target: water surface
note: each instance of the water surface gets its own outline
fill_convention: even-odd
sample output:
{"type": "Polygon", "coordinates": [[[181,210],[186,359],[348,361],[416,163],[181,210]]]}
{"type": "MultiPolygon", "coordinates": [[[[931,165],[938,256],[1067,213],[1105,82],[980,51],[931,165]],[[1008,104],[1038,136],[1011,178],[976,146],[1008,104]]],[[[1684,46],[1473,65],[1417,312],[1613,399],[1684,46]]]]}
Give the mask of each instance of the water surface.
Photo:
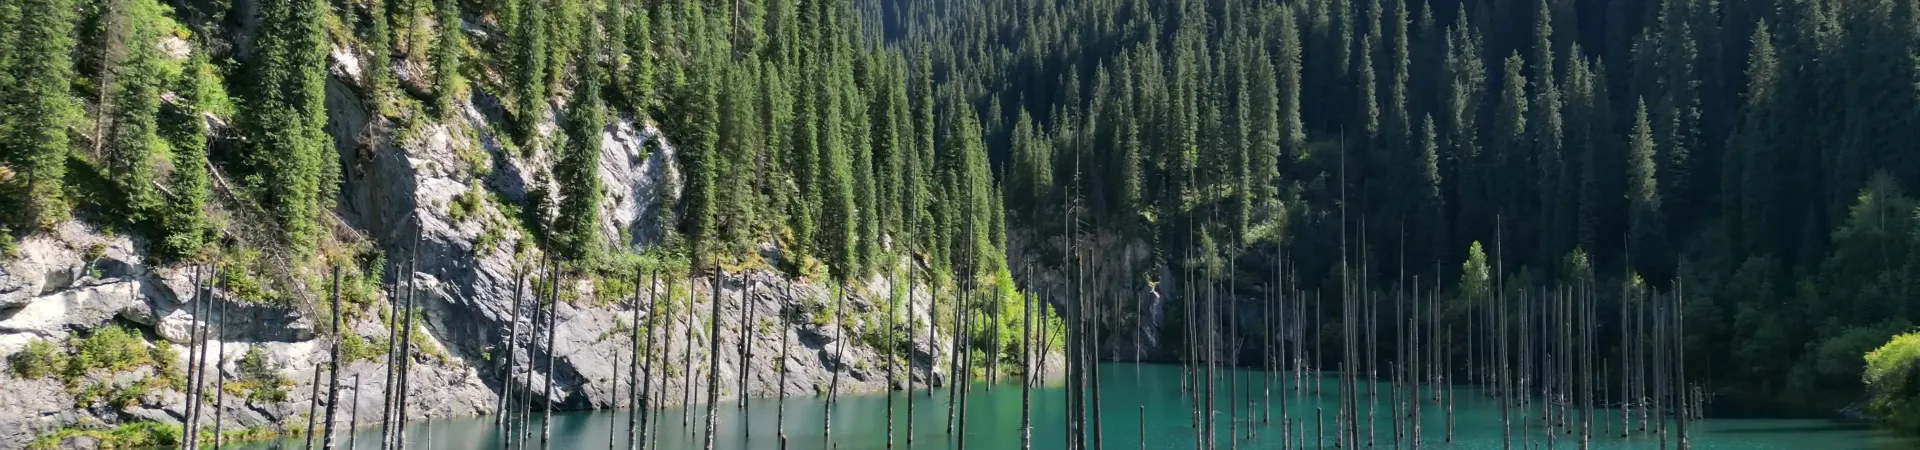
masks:
{"type": "MultiPolygon", "coordinates": [[[[714,438],[717,449],[777,449],[783,424],[790,450],[878,450],[887,448],[887,394],[841,397],[831,412],[833,428],[831,444],[821,432],[827,413],[824,397],[749,400],[744,406],[732,401],[719,405],[714,438]],[[784,421],[776,419],[782,402],[786,406],[784,421]]],[[[1183,393],[1180,366],[1102,364],[1101,373],[1105,449],[1195,449],[1191,397],[1183,393]]],[[[1710,419],[1690,424],[1692,448],[1699,450],[1903,450],[1920,448],[1920,441],[1868,426],[1816,419],[1739,419],[1710,419]]],[[[1337,378],[1324,378],[1324,395],[1293,398],[1285,409],[1281,403],[1283,377],[1273,377],[1271,416],[1266,418],[1262,372],[1247,370],[1230,371],[1243,384],[1238,403],[1231,395],[1225,369],[1216,386],[1217,448],[1229,449],[1229,424],[1237,412],[1240,449],[1281,449],[1283,444],[1282,416],[1289,416],[1297,422],[1291,437],[1298,443],[1303,432],[1311,449],[1317,407],[1327,420],[1326,448],[1333,448],[1337,378]]],[[[1502,450],[1504,438],[1499,406],[1475,390],[1460,388],[1451,442],[1446,442],[1447,415],[1428,398],[1422,407],[1422,449],[1502,450]]],[[[975,383],[969,395],[965,426],[954,431],[965,432],[967,449],[1019,449],[1022,395],[1019,383],[975,383]]],[[[630,411],[555,412],[551,449],[627,449],[626,428],[630,411]]],[[[501,433],[490,416],[422,422],[408,427],[409,449],[501,449],[501,433]]],[[[912,392],[914,411],[913,449],[958,449],[955,435],[947,434],[947,390],[912,392]]],[[[657,410],[659,450],[704,449],[706,405],[657,410]]],[[[1065,389],[1052,386],[1032,390],[1033,449],[1064,449],[1065,389]]],[[[1619,410],[1601,410],[1595,420],[1592,449],[1660,449],[1659,436],[1637,432],[1639,413],[1634,412],[1636,433],[1629,439],[1620,438],[1619,410]]],[[[1546,448],[1537,408],[1524,418],[1530,427],[1520,430],[1521,412],[1513,412],[1512,448],[1546,448]]],[[[1391,391],[1381,385],[1377,426],[1371,432],[1377,448],[1393,448],[1391,391]]],[[[896,448],[905,449],[908,393],[893,394],[896,448]]],[[[358,431],[354,449],[379,449],[378,428],[358,431]]],[[[246,449],[305,448],[302,439],[241,446],[246,449]]],[[[1572,434],[1555,437],[1554,448],[1578,449],[1579,430],[1576,424],[1572,434]]],[[[527,449],[539,449],[540,413],[535,412],[527,449]]],[[[1362,389],[1361,442],[1367,441],[1366,393],[1362,389]]],[[[1677,448],[1677,429],[1670,428],[1668,448],[1677,448]]]]}

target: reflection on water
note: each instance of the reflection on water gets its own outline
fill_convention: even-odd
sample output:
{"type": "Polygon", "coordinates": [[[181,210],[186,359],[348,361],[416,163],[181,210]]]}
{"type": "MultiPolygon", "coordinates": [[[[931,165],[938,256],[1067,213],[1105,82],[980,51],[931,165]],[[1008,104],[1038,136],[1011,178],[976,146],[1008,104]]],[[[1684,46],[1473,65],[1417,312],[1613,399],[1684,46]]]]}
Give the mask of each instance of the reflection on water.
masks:
{"type": "MultiPolygon", "coordinates": [[[[1107,364],[1101,366],[1106,448],[1139,450],[1144,435],[1147,450],[1194,449],[1191,398],[1181,392],[1180,366],[1107,364]]],[[[1883,430],[1826,420],[1714,419],[1691,425],[1692,448],[1699,450],[1903,450],[1920,448],[1920,442],[1883,430]]],[[[1296,421],[1294,440],[1303,431],[1311,442],[1316,408],[1323,408],[1328,425],[1326,448],[1334,448],[1332,418],[1337,410],[1336,379],[1326,378],[1324,395],[1294,400],[1286,410],[1280,405],[1282,377],[1273,378],[1271,421],[1259,417],[1266,398],[1261,372],[1235,371],[1242,388],[1235,403],[1224,373],[1216,389],[1217,445],[1228,449],[1228,425],[1237,412],[1242,449],[1278,449],[1283,447],[1281,420],[1285,411],[1296,421]],[[1245,438],[1250,425],[1255,437],[1245,438]]],[[[827,413],[823,397],[786,398],[784,428],[791,450],[874,450],[886,448],[888,395],[842,397],[832,410],[834,428],[830,445],[821,431],[827,413]]],[[[1453,443],[1444,442],[1447,423],[1444,408],[1429,402],[1422,406],[1422,448],[1488,450],[1504,448],[1499,405],[1472,390],[1459,389],[1453,443]]],[[[1020,444],[1021,390],[1017,383],[977,384],[968,396],[967,447],[977,449],[1018,449],[1020,444]]],[[[782,423],[776,419],[781,400],[764,399],[719,405],[714,448],[725,449],[778,449],[782,423]]],[[[629,411],[555,413],[551,449],[627,449],[626,428],[629,411]]],[[[490,416],[423,422],[408,427],[410,449],[500,449],[502,435],[490,416]]],[[[654,412],[659,450],[704,449],[705,405],[692,408],[666,408],[654,412]]],[[[947,392],[914,392],[914,449],[954,449],[958,444],[946,432],[947,392]]],[[[1064,449],[1064,391],[1057,386],[1033,390],[1033,449],[1064,449]]],[[[1592,449],[1662,449],[1659,436],[1637,432],[1630,441],[1619,438],[1619,410],[1603,410],[1596,418],[1592,449]]],[[[1383,385],[1373,435],[1377,448],[1393,448],[1392,404],[1383,385]]],[[[1515,411],[1513,423],[1533,426],[1526,432],[1515,429],[1513,447],[1528,443],[1539,449],[1546,443],[1537,406],[1525,419],[1515,411]]],[[[894,393],[895,447],[905,449],[907,393],[894,393]]],[[[375,428],[357,432],[355,449],[379,449],[379,430],[375,428]]],[[[304,449],[304,441],[297,439],[238,447],[248,449],[304,449]]],[[[1555,436],[1555,448],[1578,448],[1579,431],[1576,425],[1571,435],[1555,436]]],[[[536,411],[526,449],[540,449],[540,420],[536,411]]],[[[1367,413],[1361,412],[1361,440],[1367,440],[1367,413]]],[[[1670,429],[1668,448],[1677,448],[1677,429],[1670,429]]],[[[345,449],[346,435],[335,437],[345,449]]]]}

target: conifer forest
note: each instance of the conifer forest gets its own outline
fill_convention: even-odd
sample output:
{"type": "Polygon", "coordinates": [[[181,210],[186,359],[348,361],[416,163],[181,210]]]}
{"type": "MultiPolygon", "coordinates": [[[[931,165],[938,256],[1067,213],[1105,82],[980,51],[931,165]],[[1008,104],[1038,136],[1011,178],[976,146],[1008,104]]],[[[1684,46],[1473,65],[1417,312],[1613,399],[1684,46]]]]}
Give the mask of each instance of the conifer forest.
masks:
{"type": "Polygon", "coordinates": [[[1920,0],[0,0],[0,449],[96,448],[905,449],[1315,449],[1319,448],[1632,449],[1913,448],[1920,440],[1920,0]]]}

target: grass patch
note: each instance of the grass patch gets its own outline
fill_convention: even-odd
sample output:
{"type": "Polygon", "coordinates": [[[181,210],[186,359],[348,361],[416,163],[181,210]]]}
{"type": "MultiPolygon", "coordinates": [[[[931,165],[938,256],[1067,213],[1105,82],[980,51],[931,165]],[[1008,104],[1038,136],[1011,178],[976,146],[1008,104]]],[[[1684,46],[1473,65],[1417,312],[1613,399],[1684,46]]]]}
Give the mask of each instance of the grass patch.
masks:
{"type": "Polygon", "coordinates": [[[28,444],[27,448],[34,450],[51,450],[59,448],[61,443],[71,438],[84,436],[99,440],[102,448],[148,448],[178,446],[183,435],[181,425],[148,421],[121,424],[117,427],[109,429],[89,429],[74,427],[63,428],[35,439],[28,444]]]}
{"type": "Polygon", "coordinates": [[[9,371],[17,378],[24,379],[36,379],[55,375],[64,364],[65,356],[52,344],[43,340],[36,339],[29,342],[23,350],[7,357],[9,371]]]}

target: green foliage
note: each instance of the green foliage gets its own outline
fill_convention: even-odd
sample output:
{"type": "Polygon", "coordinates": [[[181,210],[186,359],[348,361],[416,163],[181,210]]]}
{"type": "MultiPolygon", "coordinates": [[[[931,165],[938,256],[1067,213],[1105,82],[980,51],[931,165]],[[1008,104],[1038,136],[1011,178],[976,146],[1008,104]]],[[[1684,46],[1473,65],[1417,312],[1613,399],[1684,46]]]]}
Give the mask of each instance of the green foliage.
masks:
{"type": "Polygon", "coordinates": [[[240,123],[252,144],[243,157],[248,172],[245,179],[267,208],[284,243],[297,254],[310,255],[324,229],[326,211],[332,207],[339,178],[338,163],[326,127],[325,88],[328,41],[321,23],[327,15],[327,4],[321,0],[298,0],[263,4],[259,13],[259,37],[248,64],[248,92],[240,123]]]}
{"type": "Polygon", "coordinates": [[[1920,383],[1916,383],[1916,369],[1920,367],[1920,332],[1910,332],[1897,335],[1878,348],[1865,354],[1865,368],[1862,380],[1871,396],[1868,411],[1881,420],[1906,430],[1920,430],[1920,383]]]}
{"type": "Polygon", "coordinates": [[[114,372],[121,372],[154,362],[152,355],[146,347],[146,342],[137,331],[117,326],[106,326],[95,330],[93,334],[83,339],[74,339],[69,345],[76,353],[72,358],[68,358],[67,375],[76,377],[84,374],[93,369],[104,369],[114,372]]]}
{"type": "Polygon", "coordinates": [[[513,25],[512,46],[515,56],[512,66],[512,86],[517,89],[514,93],[515,135],[524,152],[531,154],[538,149],[537,125],[544,117],[547,100],[546,77],[548,53],[547,20],[548,8],[538,2],[530,0],[511,0],[517,6],[520,22],[513,25]]]}
{"type": "Polygon", "coordinates": [[[453,118],[457,112],[453,103],[466,91],[466,84],[462,74],[462,59],[466,53],[464,34],[460,26],[459,2],[455,0],[441,0],[437,2],[435,21],[438,32],[435,41],[433,60],[435,78],[433,97],[433,105],[441,118],[453,118]]]}
{"type": "Polygon", "coordinates": [[[375,361],[379,358],[385,356],[387,351],[387,346],[385,342],[361,336],[356,333],[349,333],[341,337],[341,357],[344,362],[349,363],[360,361],[375,361]]]}
{"type": "Polygon", "coordinates": [[[150,357],[154,365],[155,371],[161,379],[165,386],[178,390],[184,387],[185,381],[185,368],[170,341],[161,339],[154,342],[154,346],[150,351],[150,357]]]}
{"type": "Polygon", "coordinates": [[[281,373],[279,368],[275,367],[261,348],[256,346],[250,348],[236,364],[237,373],[234,381],[224,388],[237,394],[244,393],[250,402],[276,403],[287,401],[287,391],[293,384],[292,380],[281,373]]]}
{"type": "MultiPolygon", "coordinates": [[[[575,93],[566,131],[567,144],[554,167],[554,181],[559,189],[559,213],[555,218],[554,243],[560,257],[571,261],[591,263],[599,257],[603,243],[599,225],[602,183],[599,177],[601,146],[600,134],[607,121],[605,110],[601,103],[599,66],[594,60],[594,52],[580,56],[576,71],[581,81],[575,93]]],[[[586,34],[586,48],[598,48],[598,33],[590,31],[586,34]]]]}
{"type": "Polygon", "coordinates": [[[181,444],[183,435],[182,426],[178,424],[149,421],[126,422],[110,429],[94,429],[74,427],[62,428],[40,436],[27,444],[26,448],[34,450],[51,450],[61,448],[62,443],[71,438],[84,436],[97,440],[102,448],[151,448],[177,446],[181,444]]]}
{"type": "Polygon", "coordinates": [[[129,222],[138,223],[151,219],[161,200],[154,187],[153,158],[167,153],[166,142],[159,139],[156,118],[160,105],[160,92],[167,80],[157,48],[159,39],[166,30],[161,29],[160,5],[150,0],[121,1],[119,17],[113,19],[125,27],[121,42],[112,42],[119,33],[106,33],[107,47],[124,47],[124,55],[113,70],[115,74],[106,139],[104,164],[109,178],[125,200],[115,205],[129,222]]]}
{"type": "Polygon", "coordinates": [[[207,157],[208,131],[204,115],[210,112],[216,95],[224,96],[204,46],[196,46],[173,89],[181,100],[164,121],[166,136],[172,150],[172,171],[167,184],[171,195],[160,207],[158,218],[162,235],[157,241],[161,254],[186,260],[203,250],[207,228],[205,214],[210,188],[207,157]]]}
{"type": "Polygon", "coordinates": [[[7,357],[9,371],[17,378],[24,379],[34,379],[52,376],[58,373],[65,364],[65,357],[53,343],[36,339],[28,342],[22,350],[7,357]]]}
{"type": "Polygon", "coordinates": [[[19,28],[9,32],[11,42],[4,70],[10,80],[0,87],[7,90],[0,95],[9,100],[0,108],[5,121],[0,127],[0,146],[8,149],[0,158],[10,176],[0,176],[0,206],[17,213],[8,215],[8,225],[24,229],[42,228],[68,218],[70,208],[62,189],[69,149],[68,127],[79,118],[79,109],[69,94],[69,84],[74,77],[72,63],[75,3],[70,0],[25,0],[17,4],[19,28]]]}

